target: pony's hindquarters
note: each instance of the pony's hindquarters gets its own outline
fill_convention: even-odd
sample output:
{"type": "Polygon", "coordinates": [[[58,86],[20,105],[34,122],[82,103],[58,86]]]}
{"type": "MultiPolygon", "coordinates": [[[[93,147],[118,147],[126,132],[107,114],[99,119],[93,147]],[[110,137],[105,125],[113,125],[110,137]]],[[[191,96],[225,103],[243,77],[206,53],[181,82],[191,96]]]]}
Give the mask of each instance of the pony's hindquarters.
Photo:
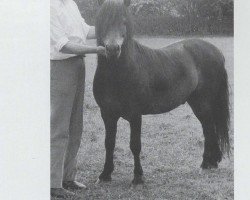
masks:
{"type": "Polygon", "coordinates": [[[196,64],[196,67],[199,72],[199,82],[197,87],[188,100],[190,106],[202,125],[205,142],[202,168],[212,168],[217,167],[222,158],[222,154],[229,151],[230,147],[229,140],[229,107],[228,84],[227,73],[225,67],[225,60],[223,55],[216,47],[209,43],[201,40],[191,40],[186,43],[185,47],[192,57],[196,64]]]}

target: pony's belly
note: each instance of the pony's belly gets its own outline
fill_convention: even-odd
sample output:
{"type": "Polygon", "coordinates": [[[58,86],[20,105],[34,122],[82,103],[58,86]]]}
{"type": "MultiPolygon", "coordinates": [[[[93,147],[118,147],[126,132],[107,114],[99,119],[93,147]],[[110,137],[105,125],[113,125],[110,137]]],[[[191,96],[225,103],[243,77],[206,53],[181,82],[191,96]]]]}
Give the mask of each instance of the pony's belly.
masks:
{"type": "Polygon", "coordinates": [[[182,104],[183,104],[187,101],[185,100],[178,102],[172,102],[174,103],[169,102],[164,104],[165,103],[160,104],[160,103],[151,104],[150,106],[146,107],[145,106],[143,110],[142,108],[141,114],[143,115],[154,114],[160,114],[168,112],[176,108],[182,104]]]}

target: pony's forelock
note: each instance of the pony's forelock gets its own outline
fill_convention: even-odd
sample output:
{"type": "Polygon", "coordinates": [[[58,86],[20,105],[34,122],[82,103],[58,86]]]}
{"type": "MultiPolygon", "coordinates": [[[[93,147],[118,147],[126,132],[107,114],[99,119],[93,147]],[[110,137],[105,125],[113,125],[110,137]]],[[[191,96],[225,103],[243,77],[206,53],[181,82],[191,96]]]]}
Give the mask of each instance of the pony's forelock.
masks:
{"type": "Polygon", "coordinates": [[[118,24],[123,23],[125,17],[126,21],[127,35],[128,38],[132,37],[132,24],[129,12],[127,6],[125,5],[123,0],[106,0],[102,5],[99,11],[98,15],[96,19],[96,30],[97,40],[100,42],[103,38],[109,29],[118,24]]]}

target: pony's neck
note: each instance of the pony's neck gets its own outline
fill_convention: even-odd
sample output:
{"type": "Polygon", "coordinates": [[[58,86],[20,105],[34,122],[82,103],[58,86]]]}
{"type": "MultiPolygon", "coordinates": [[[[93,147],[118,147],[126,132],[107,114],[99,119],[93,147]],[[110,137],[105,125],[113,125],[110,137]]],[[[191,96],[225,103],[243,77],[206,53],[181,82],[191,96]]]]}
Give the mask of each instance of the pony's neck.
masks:
{"type": "Polygon", "coordinates": [[[126,38],[122,46],[122,52],[121,56],[123,57],[124,56],[126,57],[130,55],[131,54],[133,54],[134,47],[137,43],[137,41],[132,37],[130,38],[126,38]]]}

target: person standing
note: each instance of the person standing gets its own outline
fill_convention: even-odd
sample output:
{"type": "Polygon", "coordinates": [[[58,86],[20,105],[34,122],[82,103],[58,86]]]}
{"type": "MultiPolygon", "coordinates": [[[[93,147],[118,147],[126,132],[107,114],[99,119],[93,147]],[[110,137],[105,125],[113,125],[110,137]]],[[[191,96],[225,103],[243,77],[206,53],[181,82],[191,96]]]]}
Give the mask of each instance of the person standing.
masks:
{"type": "Polygon", "coordinates": [[[75,195],[72,191],[86,188],[86,186],[80,183],[75,180],[77,171],[76,167],[77,161],[76,159],[79,148],[82,135],[84,87],[85,81],[85,72],[84,55],[93,53],[105,55],[105,47],[86,46],[86,39],[90,39],[95,38],[95,27],[88,25],[82,17],[76,3],[72,0],[51,0],[50,11],[50,74],[51,80],[50,85],[51,123],[50,133],[51,141],[50,146],[51,162],[50,166],[51,172],[51,197],[61,197],[75,195]]]}

